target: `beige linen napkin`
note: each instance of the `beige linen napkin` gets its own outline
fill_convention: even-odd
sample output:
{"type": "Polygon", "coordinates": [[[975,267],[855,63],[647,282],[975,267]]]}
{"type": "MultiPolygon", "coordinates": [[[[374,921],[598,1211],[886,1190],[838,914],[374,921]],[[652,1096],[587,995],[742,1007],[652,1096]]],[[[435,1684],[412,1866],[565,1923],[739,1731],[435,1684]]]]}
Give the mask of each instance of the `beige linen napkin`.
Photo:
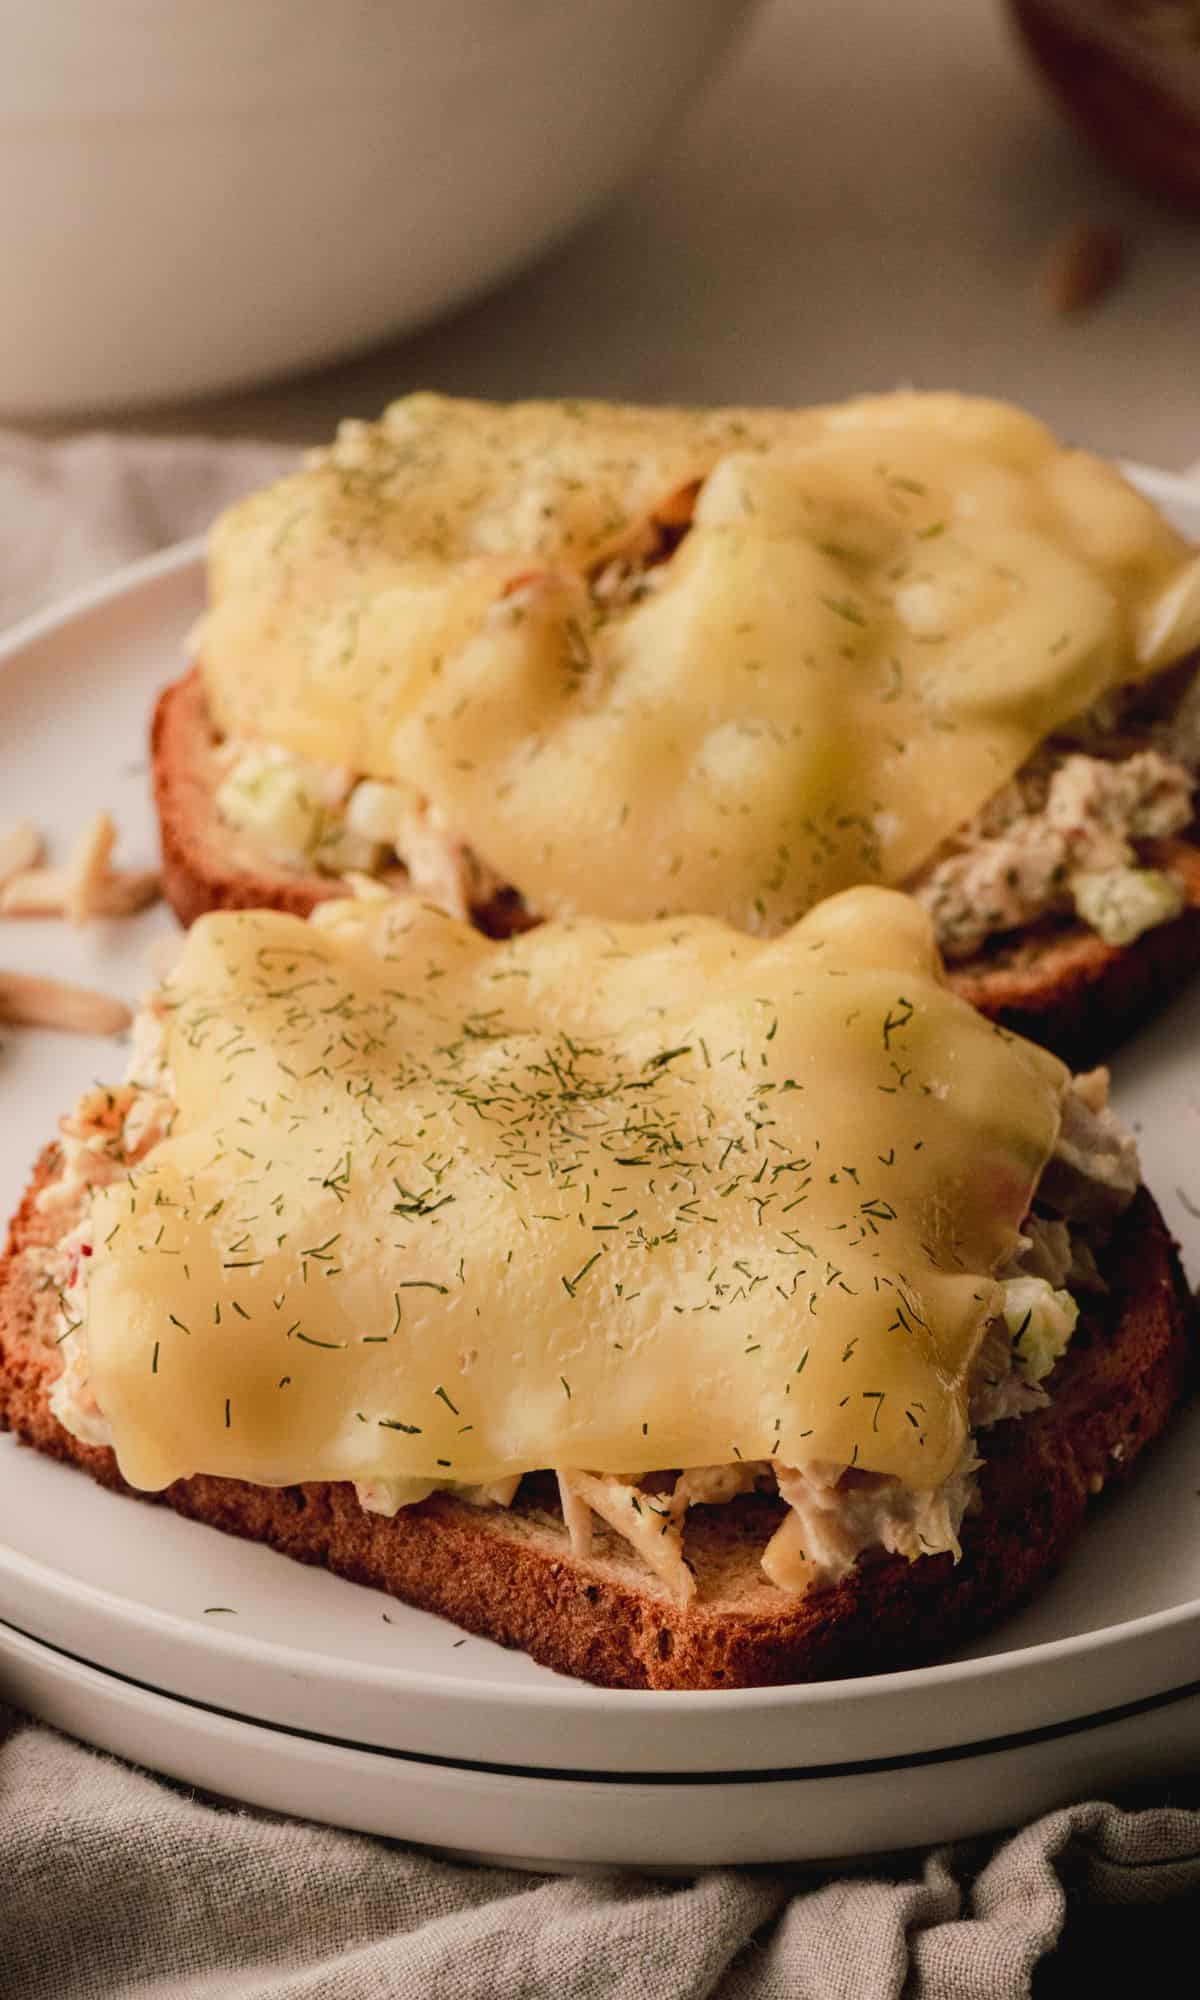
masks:
{"type": "MultiPolygon", "coordinates": [[[[1015,1835],[897,1859],[859,1872],[717,1870],[669,1883],[613,1876],[547,1878],[442,1863],[399,1846],[212,1802],[102,1757],[10,1712],[0,1711],[0,1995],[22,2000],[391,2000],[1015,2000],[1026,1994],[1125,1993],[1157,1965],[1165,1988],[1191,1988],[1193,1909],[1200,1896],[1200,1812],[1164,1791],[1139,1811],[1093,1801],[1050,1814],[1015,1835]]],[[[121,563],[200,530],[217,509],[294,460],[276,447],[87,437],[51,446],[0,436],[0,623],[10,622],[121,563]]]]}
{"type": "Polygon", "coordinates": [[[124,439],[94,433],[51,445],[0,432],[0,627],[5,627],[152,551],[203,532],[220,509],[294,465],[298,454],[278,446],[251,442],[219,445],[200,439],[124,439]]]}

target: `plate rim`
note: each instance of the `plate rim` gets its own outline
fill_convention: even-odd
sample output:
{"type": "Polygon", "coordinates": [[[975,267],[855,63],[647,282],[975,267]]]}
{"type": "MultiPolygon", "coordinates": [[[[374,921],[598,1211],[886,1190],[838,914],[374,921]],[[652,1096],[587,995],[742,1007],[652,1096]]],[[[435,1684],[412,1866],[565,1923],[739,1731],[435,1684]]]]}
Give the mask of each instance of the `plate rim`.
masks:
{"type": "Polygon", "coordinates": [[[534,1764],[436,1752],[341,1735],[292,1721],[281,1721],[188,1693],[100,1661],[38,1635],[7,1618],[0,1618],[0,1655],[30,1647],[77,1671],[118,1683],[133,1696],[158,1697],[226,1723],[261,1730],[342,1751],[485,1777],[518,1778],[553,1784],[632,1785],[693,1790],[700,1786],[728,1787],[828,1782],[855,1776],[968,1762],[1113,1727],[1139,1715],[1200,1699],[1200,1678],[1126,1701],[995,1734],[851,1758],[793,1764],[685,1767],[534,1764]]]}
{"type": "Polygon", "coordinates": [[[920,1834],[921,1848],[1003,1829],[1096,1791],[1095,1757],[1101,1755],[1100,1790],[1131,1783],[1150,1763],[1181,1762],[1181,1727],[1155,1728],[1157,1716],[1185,1716],[1191,1741],[1200,1701],[1107,1726],[1088,1741],[1088,1759],[1047,1756],[1041,1742],[986,1756],[987,1784],[967,1788],[950,1767],[917,1765],[900,1785],[894,1772],[832,1773],[765,1784],[751,1771],[743,1783],[647,1784],[637,1771],[597,1785],[593,1774],[551,1773],[559,1782],[398,1760],[366,1748],[340,1749],[317,1737],[225,1715],[158,1689],[145,1689],[15,1632],[0,1631],[0,1687],[7,1665],[21,1674],[28,1708],[60,1730],[133,1763],[278,1814],[425,1845],[449,1859],[550,1872],[689,1874],[712,1867],[813,1864],[828,1869],[852,1856],[886,1867],[920,1834]],[[720,1828],[715,1845],[703,1830],[720,1828]]]}
{"type": "Polygon", "coordinates": [[[62,628],[115,601],[135,595],[138,589],[203,562],[207,548],[206,534],[180,540],[82,585],[47,606],[0,628],[0,672],[10,667],[17,656],[38,643],[57,636],[62,628]]]}
{"type": "MultiPolygon", "coordinates": [[[[349,1659],[275,1641],[196,1625],[186,1618],[67,1574],[0,1541],[0,1575],[13,1574],[57,1601],[85,1597],[96,1616],[126,1625],[138,1623],[200,1655],[207,1653],[224,1663],[313,1674],[344,1692],[364,1684],[377,1692],[475,1705],[484,1698],[505,1708],[586,1712],[687,1718],[858,1707],[1018,1675],[1102,1655],[1194,1625],[1200,1633],[1200,1597],[1088,1631],[964,1660],[948,1661],[892,1672],[763,1688],[680,1690],[606,1688],[564,1677],[561,1685],[519,1685],[469,1677],[441,1680],[435,1671],[349,1659]]],[[[171,545],[84,586],[0,632],[0,673],[12,669],[30,649],[58,638],[79,621],[120,604],[136,610],[139,595],[166,578],[181,581],[203,565],[208,536],[200,535],[171,545]]],[[[1200,478],[1123,460],[1120,467],[1148,496],[1200,511],[1200,478]]],[[[97,1672],[115,1671],[96,1663],[97,1672]]]]}

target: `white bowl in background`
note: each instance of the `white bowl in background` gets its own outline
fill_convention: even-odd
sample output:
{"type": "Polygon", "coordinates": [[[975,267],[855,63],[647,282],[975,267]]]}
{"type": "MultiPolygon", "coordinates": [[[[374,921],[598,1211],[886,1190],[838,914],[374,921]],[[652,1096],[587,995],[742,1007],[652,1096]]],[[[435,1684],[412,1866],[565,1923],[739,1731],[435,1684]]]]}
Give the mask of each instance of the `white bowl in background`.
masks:
{"type": "Polygon", "coordinates": [[[0,0],[0,269],[0,413],[22,417],[129,406],[196,395],[306,367],[414,325],[503,276],[564,234],[627,176],[721,57],[755,0],[339,0],[88,0],[0,0]]]}

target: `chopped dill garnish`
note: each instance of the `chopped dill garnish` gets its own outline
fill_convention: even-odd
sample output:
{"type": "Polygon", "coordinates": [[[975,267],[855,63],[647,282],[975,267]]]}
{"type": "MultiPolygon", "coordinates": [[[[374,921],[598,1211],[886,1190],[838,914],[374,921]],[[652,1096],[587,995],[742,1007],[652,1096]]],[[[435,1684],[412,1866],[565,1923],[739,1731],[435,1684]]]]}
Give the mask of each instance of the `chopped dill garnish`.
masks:
{"type": "Polygon", "coordinates": [[[561,1282],[569,1297],[574,1299],[578,1285],[586,1274],[590,1271],[603,1254],[601,1250],[597,1250],[592,1255],[575,1274],[572,1279],[560,1273],[561,1282]]]}

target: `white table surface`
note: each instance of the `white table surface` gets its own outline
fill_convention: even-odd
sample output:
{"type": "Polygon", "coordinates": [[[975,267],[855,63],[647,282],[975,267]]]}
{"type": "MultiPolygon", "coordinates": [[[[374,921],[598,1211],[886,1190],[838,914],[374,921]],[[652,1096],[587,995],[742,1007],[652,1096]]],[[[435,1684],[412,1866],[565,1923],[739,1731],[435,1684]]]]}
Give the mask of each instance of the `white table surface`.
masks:
{"type": "Polygon", "coordinates": [[[303,440],[326,435],[341,414],[369,415],[414,386],[501,397],[563,393],[663,400],[813,401],[904,383],[996,394],[1027,404],[1072,439],[1177,469],[1200,457],[1200,224],[1158,210],[1114,179],[1078,145],[1016,48],[998,0],[768,0],[730,66],[631,188],[571,242],[501,291],[435,327],[317,375],[214,401],[130,415],[120,427],[303,440]],[[1048,245],[1062,229],[1086,219],[1115,224],[1128,234],[1130,264],[1120,285],[1084,316],[1054,320],[1043,306],[1039,280],[1048,245]]]}

